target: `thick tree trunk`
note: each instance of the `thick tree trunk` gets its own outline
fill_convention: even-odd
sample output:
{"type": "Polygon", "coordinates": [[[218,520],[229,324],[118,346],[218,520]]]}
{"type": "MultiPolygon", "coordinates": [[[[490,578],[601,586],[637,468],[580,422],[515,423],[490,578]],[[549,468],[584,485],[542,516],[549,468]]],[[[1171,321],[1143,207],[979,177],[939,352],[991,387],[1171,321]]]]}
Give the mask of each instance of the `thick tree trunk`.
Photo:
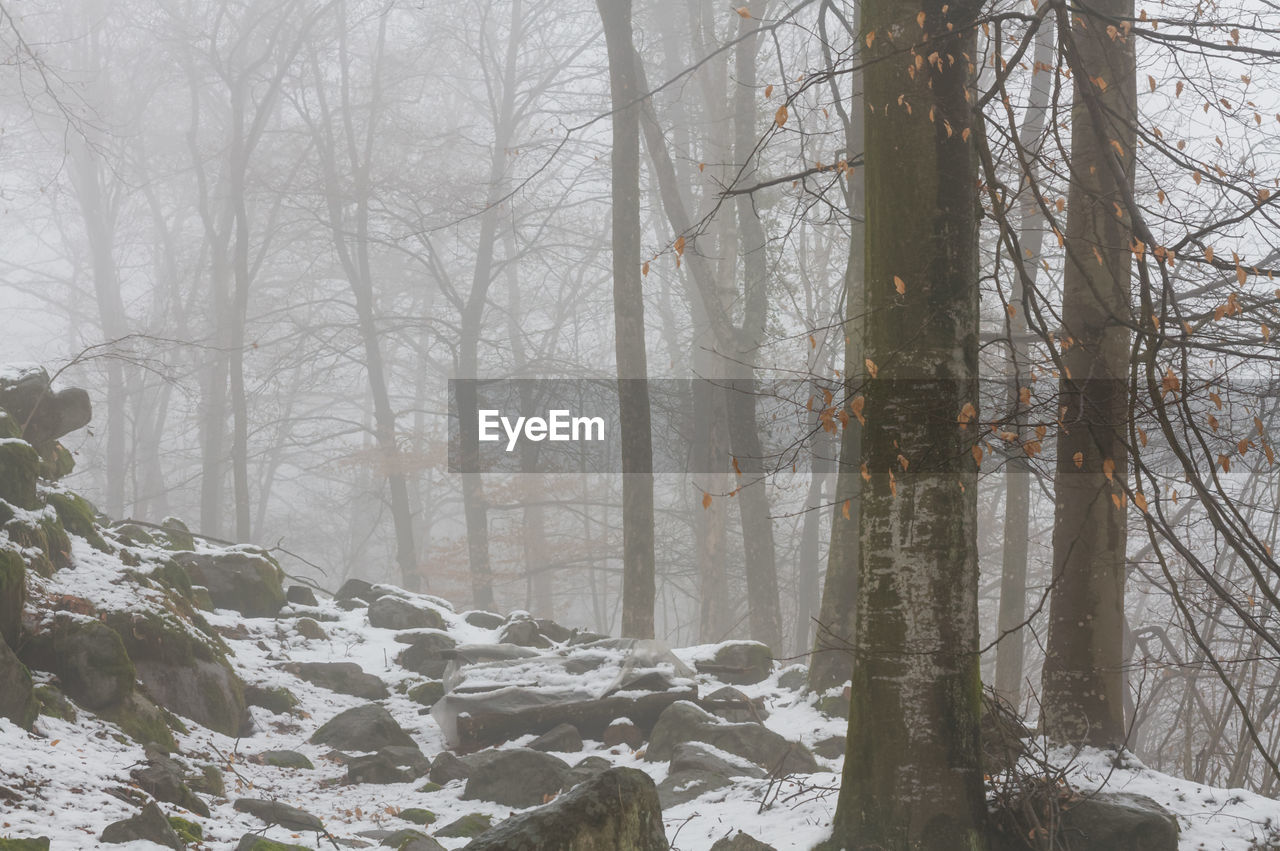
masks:
{"type": "Polygon", "coordinates": [[[654,632],[655,571],[652,454],[640,249],[639,133],[640,107],[632,32],[630,0],[597,0],[606,38],[613,108],[611,185],[615,339],[621,430],[623,482],[623,591],[622,636],[652,639],[654,632]]]}
{"type": "Polygon", "coordinates": [[[1128,469],[1126,433],[1130,412],[1127,374],[1131,348],[1129,224],[1115,214],[1132,188],[1136,113],[1135,56],[1133,42],[1118,25],[1133,19],[1133,0],[1104,0],[1072,13],[1067,33],[1074,85],[1069,196],[1063,298],[1064,373],[1060,382],[1061,420],[1055,478],[1054,562],[1042,700],[1046,733],[1058,741],[1106,746],[1124,741],[1123,610],[1128,509],[1122,492],[1128,469]],[[1111,158],[1119,156],[1129,187],[1116,185],[1111,158]]]}
{"type": "Polygon", "coordinates": [[[985,807],[978,728],[981,702],[977,641],[976,469],[970,450],[978,435],[978,329],[977,174],[968,97],[975,51],[973,1],[945,6],[896,0],[870,0],[863,7],[866,119],[866,248],[864,277],[869,321],[865,324],[866,389],[860,467],[865,476],[860,525],[859,588],[848,748],[832,843],[850,848],[941,851],[984,848],[985,807]]]}

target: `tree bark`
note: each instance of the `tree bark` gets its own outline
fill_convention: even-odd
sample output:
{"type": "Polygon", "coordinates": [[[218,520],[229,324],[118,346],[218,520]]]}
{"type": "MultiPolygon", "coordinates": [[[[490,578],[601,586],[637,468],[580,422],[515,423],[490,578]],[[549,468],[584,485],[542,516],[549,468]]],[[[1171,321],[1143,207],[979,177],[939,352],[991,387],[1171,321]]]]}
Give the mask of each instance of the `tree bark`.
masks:
{"type": "Polygon", "coordinates": [[[1103,0],[1076,11],[1059,25],[1072,64],[1074,91],[1063,300],[1064,373],[1059,383],[1061,419],[1055,475],[1054,552],[1049,631],[1042,683],[1044,726],[1049,736],[1058,741],[1102,746],[1120,744],[1124,738],[1123,613],[1127,520],[1123,489],[1128,469],[1125,429],[1131,413],[1127,379],[1131,342],[1129,222],[1116,214],[1133,183],[1136,111],[1136,73],[1133,40],[1116,28],[1133,19],[1133,0],[1103,0]],[[1110,160],[1119,156],[1128,187],[1117,185],[1110,160]]]}
{"type": "Polygon", "coordinates": [[[623,482],[623,571],[622,636],[652,639],[654,632],[655,570],[652,453],[640,251],[639,131],[640,106],[632,32],[630,0],[597,0],[606,38],[613,110],[611,185],[612,203],[613,287],[623,482]]]}
{"type": "Polygon", "coordinates": [[[977,234],[977,173],[968,96],[976,53],[972,25],[978,3],[937,4],[899,0],[871,0],[863,6],[866,186],[866,247],[864,277],[868,316],[865,326],[866,383],[860,473],[864,473],[858,569],[859,586],[847,755],[831,845],[846,847],[935,851],[984,848],[985,806],[978,728],[981,705],[977,621],[976,468],[970,453],[977,436],[979,296],[977,234]]]}

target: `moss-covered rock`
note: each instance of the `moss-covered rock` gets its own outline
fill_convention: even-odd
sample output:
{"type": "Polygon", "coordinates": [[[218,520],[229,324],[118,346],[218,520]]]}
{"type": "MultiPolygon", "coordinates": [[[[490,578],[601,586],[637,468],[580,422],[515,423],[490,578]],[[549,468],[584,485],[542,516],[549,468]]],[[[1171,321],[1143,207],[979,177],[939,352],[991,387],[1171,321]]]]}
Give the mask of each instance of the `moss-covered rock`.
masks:
{"type": "Polygon", "coordinates": [[[169,613],[126,611],[105,613],[105,622],[122,640],[149,695],[164,708],[226,735],[237,736],[247,731],[249,722],[243,684],[225,658],[222,643],[169,613]]]}
{"type": "Polygon", "coordinates": [[[175,551],[189,551],[194,549],[195,545],[194,537],[184,522],[174,517],[166,517],[160,522],[161,529],[156,536],[157,541],[167,549],[175,551]]]}
{"type": "Polygon", "coordinates": [[[136,670],[119,635],[105,624],[91,617],[60,613],[22,645],[21,654],[24,661],[33,668],[57,674],[64,693],[78,704],[93,711],[118,704],[133,692],[136,670]]]}
{"type": "Polygon", "coordinates": [[[173,830],[184,843],[195,844],[203,841],[203,827],[196,822],[177,816],[169,816],[168,821],[173,830]]]}
{"type": "Polygon", "coordinates": [[[201,794],[205,794],[213,797],[222,798],[226,796],[225,783],[220,769],[216,766],[207,764],[200,767],[200,774],[189,779],[188,784],[193,791],[201,794]]]}
{"type": "Polygon", "coordinates": [[[263,551],[250,548],[239,548],[216,553],[198,553],[184,552],[175,554],[175,558],[187,571],[193,583],[208,588],[214,606],[235,610],[248,617],[274,617],[286,603],[282,580],[283,574],[276,562],[263,551]]]}
{"type": "Polygon", "coordinates": [[[245,687],[246,700],[251,705],[264,708],[276,714],[286,714],[292,712],[299,703],[298,698],[288,689],[284,687],[268,687],[250,684],[245,687]]]}
{"type": "Polygon", "coordinates": [[[427,809],[414,807],[401,810],[398,815],[402,819],[418,825],[429,825],[434,823],[438,819],[435,813],[427,809]]]}
{"type": "Polygon", "coordinates": [[[153,536],[141,526],[135,523],[124,522],[113,526],[111,531],[118,541],[128,546],[139,547],[154,546],[156,542],[153,536]]]}
{"type": "Polygon", "coordinates": [[[179,594],[184,598],[194,604],[193,584],[186,570],[174,560],[166,558],[152,571],[151,576],[179,594]]]}
{"type": "Polygon", "coordinates": [[[50,511],[40,514],[28,514],[8,520],[4,525],[4,529],[13,545],[24,552],[28,567],[41,576],[50,577],[55,570],[71,567],[71,547],[70,542],[56,515],[50,511]]]}
{"type": "Polygon", "coordinates": [[[13,549],[0,548],[0,639],[10,647],[15,646],[21,629],[21,615],[26,596],[26,564],[21,554],[13,549]]]}
{"type": "Polygon", "coordinates": [[[31,445],[17,438],[0,439],[0,498],[18,508],[32,510],[39,507],[36,486],[40,465],[39,456],[31,445]]]}
{"type": "Polygon", "coordinates": [[[0,851],[49,851],[50,845],[50,840],[44,836],[39,838],[0,838],[0,851]]]}
{"type": "Polygon", "coordinates": [[[174,753],[178,749],[168,722],[168,716],[152,702],[137,692],[133,692],[117,704],[100,711],[101,716],[116,724],[130,738],[141,745],[151,745],[167,753],[174,753]]]}
{"type": "Polygon", "coordinates": [[[39,705],[29,672],[7,644],[0,642],[0,717],[6,718],[25,729],[29,729],[38,715],[39,705]]]}
{"type": "Polygon", "coordinates": [[[245,834],[236,846],[234,851],[310,851],[306,846],[287,844],[264,838],[255,834],[245,834]]]}
{"type": "Polygon", "coordinates": [[[456,837],[474,838],[488,830],[492,824],[492,816],[485,814],[473,813],[464,816],[444,826],[435,832],[436,836],[445,838],[456,837]]]}
{"type": "Polygon", "coordinates": [[[35,687],[35,695],[39,705],[39,714],[57,718],[70,722],[76,721],[78,716],[75,707],[59,689],[51,685],[43,684],[35,687]]]}
{"type": "Polygon", "coordinates": [[[49,481],[56,481],[63,478],[73,472],[75,464],[74,458],[69,450],[58,441],[53,441],[36,447],[40,460],[39,477],[49,481]]]}
{"type": "Polygon", "coordinates": [[[79,495],[66,491],[53,491],[46,494],[46,502],[54,508],[61,523],[66,531],[85,539],[95,548],[105,552],[111,552],[99,530],[96,522],[97,512],[92,504],[79,495]]]}

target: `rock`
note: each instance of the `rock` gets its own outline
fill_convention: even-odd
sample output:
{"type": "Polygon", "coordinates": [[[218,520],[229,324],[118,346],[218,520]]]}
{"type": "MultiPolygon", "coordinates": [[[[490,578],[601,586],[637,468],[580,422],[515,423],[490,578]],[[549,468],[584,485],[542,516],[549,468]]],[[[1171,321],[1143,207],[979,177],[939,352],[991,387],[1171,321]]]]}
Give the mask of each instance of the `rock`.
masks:
{"type": "Polygon", "coordinates": [[[384,682],[377,677],[366,673],[358,664],[347,662],[303,662],[285,664],[282,668],[306,681],[333,691],[369,700],[376,700],[388,697],[389,693],[384,682]]]}
{"type": "Polygon", "coordinates": [[[773,773],[810,773],[820,770],[812,755],[802,744],[790,741],[761,724],[724,722],[689,701],[681,701],[670,706],[660,717],[651,734],[645,758],[651,761],[669,760],[678,744],[691,741],[703,742],[748,760],[773,773]]]}
{"type": "Polygon", "coordinates": [[[700,705],[714,715],[732,722],[756,722],[763,723],[769,715],[762,698],[752,699],[739,690],[730,686],[725,686],[700,699],[700,705]]]}
{"type": "Polygon", "coordinates": [[[185,781],[184,773],[177,763],[159,752],[150,752],[146,763],[142,767],[131,770],[130,775],[139,787],[158,800],[175,804],[207,818],[210,814],[208,806],[194,794],[185,781]]]}
{"type": "Polygon", "coordinates": [[[505,623],[505,619],[500,615],[491,612],[483,611],[467,611],[462,616],[464,621],[470,625],[485,629],[498,629],[505,623]]]}
{"type": "Polygon", "coordinates": [[[5,643],[0,642],[0,716],[25,729],[30,729],[40,710],[40,703],[37,698],[30,674],[26,667],[5,643]]]}
{"type": "Polygon", "coordinates": [[[768,775],[764,770],[748,761],[700,742],[685,742],[675,747],[670,762],[670,773],[693,771],[701,771],[718,775],[728,778],[743,776],[761,780],[768,775]]]}
{"type": "Polygon", "coordinates": [[[637,749],[644,743],[644,734],[636,725],[626,718],[614,719],[602,733],[601,740],[606,747],[613,747],[619,745],[625,745],[633,750],[637,749]]]}
{"type": "Polygon", "coordinates": [[[447,625],[439,612],[431,608],[421,607],[401,598],[390,595],[384,595],[373,601],[368,608],[368,617],[371,626],[395,630],[432,628],[433,629],[445,629],[447,625]]]}
{"type": "Polygon", "coordinates": [[[442,786],[455,780],[465,780],[479,767],[491,761],[501,754],[501,751],[491,749],[460,757],[449,751],[443,751],[437,755],[433,762],[428,776],[432,782],[442,786]]]}
{"type": "Polygon", "coordinates": [[[140,547],[155,545],[155,539],[147,530],[135,523],[121,522],[113,526],[110,531],[117,541],[127,546],[140,547]]]}
{"type": "Polygon", "coordinates": [[[283,749],[281,750],[269,750],[256,755],[253,760],[259,764],[292,769],[314,769],[314,765],[308,757],[301,753],[291,750],[283,749]]]}
{"type": "Polygon", "coordinates": [[[766,844],[739,830],[731,837],[725,837],[718,840],[712,845],[710,851],[777,851],[773,846],[766,844]]]}
{"type": "Polygon", "coordinates": [[[177,518],[170,516],[165,518],[160,522],[161,534],[168,549],[182,551],[189,551],[194,549],[195,541],[189,529],[183,521],[177,518]]]}
{"type": "Polygon", "coordinates": [[[37,838],[0,838],[0,851],[49,851],[51,841],[46,836],[37,838]]]}
{"type": "Polygon", "coordinates": [[[838,759],[846,754],[847,742],[846,736],[840,735],[833,735],[817,742],[813,747],[813,751],[816,755],[828,759],[838,759]]]}
{"type": "Polygon", "coordinates": [[[277,842],[252,833],[243,834],[234,851],[311,851],[305,846],[277,842]]]}
{"type": "Polygon", "coordinates": [[[600,698],[582,690],[567,691],[560,695],[547,690],[509,686],[497,690],[477,693],[449,692],[433,706],[432,713],[452,748],[470,749],[503,742],[529,733],[542,734],[563,723],[572,723],[584,738],[601,739],[607,727],[618,718],[627,718],[643,732],[651,728],[663,711],[677,701],[697,698],[696,691],[686,685],[666,691],[616,693],[600,698]]]}
{"type": "Polygon", "coordinates": [[[808,679],[808,668],[803,665],[793,665],[783,670],[778,677],[778,683],[779,687],[795,692],[803,691],[807,685],[808,679]]]}
{"type": "Polygon", "coordinates": [[[285,593],[287,602],[293,604],[314,607],[318,605],[318,601],[312,589],[309,586],[293,584],[288,587],[285,593]]]}
{"type": "Polygon", "coordinates": [[[632,851],[666,851],[669,847],[665,836],[657,790],[649,776],[635,769],[613,768],[574,788],[554,801],[529,812],[513,816],[479,836],[465,847],[470,851],[612,851],[617,848],[632,851]]]}
{"type": "Polygon", "coordinates": [[[234,806],[235,811],[249,814],[270,825],[278,825],[290,830],[301,831],[324,831],[324,826],[319,819],[303,810],[280,802],[261,799],[240,798],[235,801],[234,806]]]}
{"type": "Polygon", "coordinates": [[[52,393],[50,377],[45,369],[31,366],[16,372],[11,367],[0,380],[0,405],[18,424],[24,424],[22,437],[34,446],[51,442],[88,424],[91,420],[92,410],[88,392],[80,388],[68,388],[52,393]]]}
{"type": "Polygon", "coordinates": [[[275,617],[286,602],[281,580],[281,569],[266,553],[249,548],[239,548],[215,553],[177,553],[174,557],[187,571],[193,583],[207,588],[215,607],[234,610],[248,617],[275,617]]]}
{"type": "Polygon", "coordinates": [[[105,613],[106,622],[122,640],[136,668],[137,676],[153,700],[172,713],[191,719],[204,726],[229,736],[240,736],[249,733],[252,728],[242,683],[226,658],[221,640],[180,619],[171,613],[118,611],[105,613]]]}
{"type": "Polygon", "coordinates": [[[434,839],[428,836],[411,839],[398,847],[398,851],[445,851],[447,850],[434,839]]]}
{"type": "Polygon", "coordinates": [[[21,617],[26,598],[26,564],[21,552],[5,547],[0,549],[0,642],[10,647],[16,647],[21,628],[21,617]]]}
{"type": "Polygon", "coordinates": [[[397,656],[396,662],[406,669],[434,679],[442,678],[449,662],[448,654],[457,646],[453,638],[442,632],[416,633],[414,642],[397,656]]]}
{"type": "Polygon", "coordinates": [[[561,724],[538,737],[527,745],[531,749],[546,752],[577,752],[583,749],[583,740],[577,729],[572,724],[561,724]]]}
{"type": "Polygon", "coordinates": [[[408,698],[428,709],[444,696],[444,687],[441,681],[432,680],[413,686],[408,692],[408,698]]]}
{"type": "Polygon", "coordinates": [[[245,686],[244,690],[246,701],[249,705],[261,707],[275,714],[285,714],[291,712],[299,703],[298,699],[287,688],[279,686],[271,687],[250,684],[245,686]]]}
{"type": "Polygon", "coordinates": [[[107,825],[99,839],[105,843],[117,844],[139,840],[144,840],[175,849],[182,849],[186,847],[155,802],[146,805],[138,815],[107,825]]]}
{"type": "Polygon", "coordinates": [[[67,491],[52,491],[46,493],[45,499],[49,506],[53,507],[58,518],[65,531],[85,539],[93,548],[108,552],[109,548],[102,536],[96,523],[97,511],[91,503],[78,495],[67,491]]]}
{"type": "Polygon", "coordinates": [[[119,703],[133,691],[137,671],[121,639],[109,626],[92,617],[59,613],[46,628],[32,636],[23,648],[23,661],[32,668],[51,672],[57,675],[64,693],[79,705],[91,710],[98,710],[119,703]]]}
{"type": "Polygon", "coordinates": [[[402,849],[410,842],[422,840],[429,840],[430,838],[419,831],[408,828],[401,828],[401,829],[389,832],[386,836],[381,839],[380,845],[396,849],[402,849]]]}
{"type": "Polygon", "coordinates": [[[732,781],[720,774],[702,771],[671,772],[657,787],[660,803],[664,809],[689,802],[709,792],[732,785],[732,781]]]}
{"type": "Polygon", "coordinates": [[[346,783],[351,784],[370,784],[381,785],[410,782],[415,779],[413,774],[396,766],[393,761],[381,754],[376,753],[352,758],[347,765],[346,783]]]}
{"type": "Polygon", "coordinates": [[[328,721],[312,735],[310,742],[317,744],[327,744],[337,748],[369,752],[388,746],[401,746],[416,747],[415,742],[383,707],[376,704],[367,704],[343,712],[328,721]]]}
{"type": "Polygon", "coordinates": [[[753,684],[768,678],[772,671],[772,654],[767,645],[752,641],[731,641],[720,644],[711,659],[694,663],[698,672],[713,675],[725,682],[736,685],[753,684]]]}
{"type": "Polygon", "coordinates": [[[569,764],[548,754],[524,748],[499,751],[499,755],[471,772],[462,796],[464,800],[484,800],[508,806],[521,808],[541,805],[551,796],[557,794],[566,784],[569,774],[569,764]]]}
{"type": "Polygon", "coordinates": [[[324,640],[328,638],[327,634],[323,628],[314,618],[303,617],[296,620],[294,626],[295,630],[306,639],[313,640],[324,640]]]}
{"type": "Polygon", "coordinates": [[[424,826],[432,824],[438,819],[435,813],[424,808],[411,807],[401,810],[398,814],[399,818],[415,824],[424,826]]]}
{"type": "MultiPolygon", "coordinates": [[[[78,714],[74,706],[59,689],[52,685],[42,684],[34,688],[35,697],[39,704],[39,714],[57,718],[65,721],[74,722],[78,719],[78,714]]],[[[4,664],[0,662],[0,669],[4,664]]],[[[0,699],[0,706],[4,701],[0,699]]],[[[0,709],[1,716],[4,710],[0,709]]],[[[0,651],[1,657],[4,651],[0,651]]],[[[4,675],[0,675],[1,680],[4,675]]],[[[5,688],[1,684],[0,688],[5,688]]]]}
{"type": "MultiPolygon", "coordinates": [[[[178,749],[169,726],[171,716],[167,716],[162,710],[138,691],[133,691],[117,704],[97,711],[103,718],[116,724],[124,733],[135,741],[145,746],[149,745],[165,752],[173,752],[178,749]]],[[[181,722],[174,720],[175,725],[181,727],[181,722]]]]}
{"type": "Polygon", "coordinates": [[[592,755],[583,759],[571,768],[569,781],[567,785],[572,786],[584,782],[613,767],[611,762],[606,758],[592,755]]]}
{"type": "Polygon", "coordinates": [[[388,784],[392,783],[409,782],[428,773],[431,763],[417,747],[392,746],[381,749],[373,754],[351,758],[347,764],[347,783],[355,783],[388,784]]]}
{"type": "Polygon", "coordinates": [[[194,792],[220,798],[226,798],[225,784],[220,769],[214,765],[203,765],[200,769],[200,775],[191,778],[188,782],[194,792]]]}
{"type": "Polygon", "coordinates": [[[435,832],[435,836],[448,838],[463,837],[476,837],[490,829],[492,821],[491,815],[475,813],[466,815],[442,827],[435,832]]]}
{"type": "Polygon", "coordinates": [[[1064,805],[1059,824],[1061,836],[1073,847],[1087,848],[1091,851],[1177,851],[1179,830],[1175,816],[1149,797],[1123,792],[1101,792],[1069,805],[1064,805]]]}
{"type": "Polygon", "coordinates": [[[353,578],[345,581],[334,596],[335,600],[342,602],[359,601],[366,605],[374,600],[378,595],[373,593],[371,584],[363,580],[353,578]]]}
{"type": "Polygon", "coordinates": [[[562,644],[571,640],[575,635],[574,631],[552,620],[539,618],[534,620],[539,632],[553,643],[562,644]]]}
{"type": "Polygon", "coordinates": [[[531,619],[518,619],[504,625],[499,634],[499,642],[525,647],[547,648],[552,646],[552,642],[540,633],[536,622],[531,619]]]}
{"type": "Polygon", "coordinates": [[[17,508],[32,510],[39,508],[36,486],[39,474],[40,460],[36,450],[29,444],[18,439],[0,440],[0,499],[17,508]]]}

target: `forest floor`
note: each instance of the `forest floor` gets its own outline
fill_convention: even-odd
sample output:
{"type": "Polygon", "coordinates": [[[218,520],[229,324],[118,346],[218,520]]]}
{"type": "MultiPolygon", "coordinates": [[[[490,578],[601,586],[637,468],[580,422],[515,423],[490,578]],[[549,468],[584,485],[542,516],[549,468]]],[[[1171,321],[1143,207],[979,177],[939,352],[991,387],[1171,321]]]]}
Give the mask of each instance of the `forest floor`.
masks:
{"type": "MultiPolygon", "coordinates": [[[[296,631],[288,607],[278,618],[247,618],[225,609],[205,615],[233,650],[232,663],[246,683],[288,688],[301,702],[289,715],[251,706],[255,733],[236,740],[188,722],[189,733],[175,734],[184,760],[220,765],[227,788],[225,797],[207,798],[212,815],[194,819],[204,828],[203,849],[233,848],[244,834],[262,830],[262,821],[232,808],[236,797],[276,799],[320,817],[333,837],[349,847],[378,844],[362,833],[413,827],[397,814],[413,806],[429,809],[437,818],[429,833],[465,815],[480,813],[499,821],[513,812],[510,807],[462,798],[464,781],[453,781],[434,791],[418,792],[426,777],[407,784],[345,784],[345,767],[331,760],[332,748],[307,741],[316,728],[340,712],[369,702],[308,683],[279,668],[286,662],[354,662],[387,684],[391,696],[380,701],[432,760],[447,747],[440,724],[405,694],[408,686],[423,680],[393,661],[406,645],[395,642],[396,631],[371,627],[364,608],[346,611],[326,599],[318,604],[327,639],[306,639],[296,631]],[[255,765],[250,756],[277,748],[299,751],[313,762],[314,770],[255,765]]],[[[75,722],[42,715],[30,733],[0,718],[0,836],[49,836],[52,849],[94,848],[106,824],[134,815],[138,808],[117,795],[130,784],[129,772],[144,762],[143,748],[119,735],[112,724],[81,709],[75,722]]],[[[740,780],[663,812],[667,837],[676,850],[697,851],[741,830],[777,849],[810,849],[829,834],[843,759],[817,758],[823,772],[777,780],[740,780]]],[[[1118,769],[1108,754],[1056,752],[1053,758],[1070,764],[1069,781],[1083,792],[1099,787],[1149,796],[1179,816],[1182,850],[1271,848],[1280,819],[1280,804],[1245,791],[1210,788],[1146,769],[1132,759],[1118,769]]],[[[787,738],[810,745],[844,732],[844,719],[827,717],[814,709],[814,698],[778,684],[784,669],[777,668],[764,682],[738,687],[750,697],[763,699],[770,713],[764,724],[787,738]]],[[[104,605],[119,606],[129,594],[118,581],[124,567],[115,558],[73,538],[75,567],[41,580],[44,594],[73,594],[104,605]]],[[[581,752],[554,754],[572,765],[591,755],[644,771],[659,782],[666,777],[667,763],[645,761],[642,749],[587,740],[581,752]]],[[[461,643],[495,643],[498,633],[468,624],[459,615],[447,611],[448,631],[461,643]]],[[[262,836],[307,847],[334,847],[315,835],[275,827],[262,836]]],[[[703,695],[723,685],[712,676],[697,674],[698,691],[703,695]]],[[[674,650],[688,664],[705,655],[706,647],[674,650]]],[[[435,837],[447,849],[464,847],[467,837],[435,837]]],[[[530,734],[502,747],[526,745],[530,734]]],[[[114,847],[155,847],[143,841],[114,847]]]]}

